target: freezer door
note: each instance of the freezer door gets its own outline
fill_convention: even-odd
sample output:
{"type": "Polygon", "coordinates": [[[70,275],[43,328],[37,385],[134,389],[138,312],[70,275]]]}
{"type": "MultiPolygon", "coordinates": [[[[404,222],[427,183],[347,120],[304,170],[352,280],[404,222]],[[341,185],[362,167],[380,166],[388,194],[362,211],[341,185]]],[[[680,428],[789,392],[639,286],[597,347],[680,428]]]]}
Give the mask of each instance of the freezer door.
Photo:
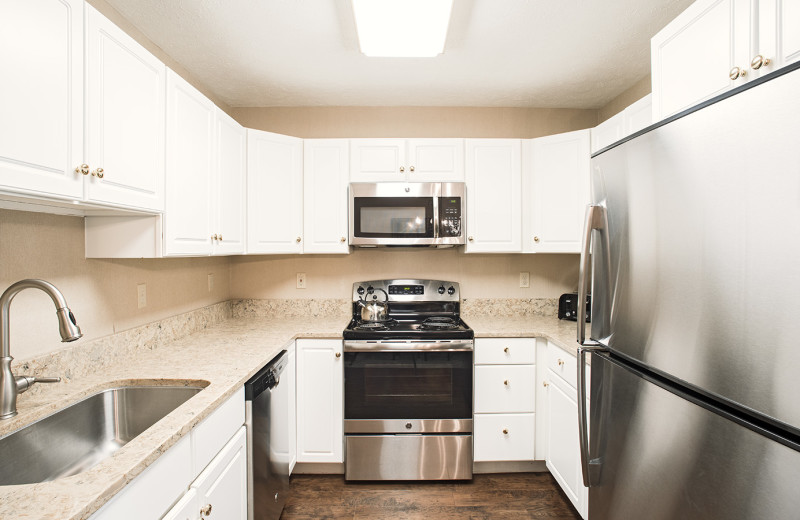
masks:
{"type": "Polygon", "coordinates": [[[679,519],[708,520],[797,519],[800,511],[800,494],[796,485],[800,480],[800,453],[756,433],[649,382],[604,356],[592,354],[590,455],[599,465],[589,492],[589,517],[593,520],[672,520],[679,519]]]}
{"type": "Polygon", "coordinates": [[[592,263],[593,283],[591,338],[626,356],[708,393],[737,403],[800,432],[800,376],[800,261],[800,70],[795,70],[653,130],[592,158],[592,203],[606,207],[607,235],[594,230],[592,263]]]}

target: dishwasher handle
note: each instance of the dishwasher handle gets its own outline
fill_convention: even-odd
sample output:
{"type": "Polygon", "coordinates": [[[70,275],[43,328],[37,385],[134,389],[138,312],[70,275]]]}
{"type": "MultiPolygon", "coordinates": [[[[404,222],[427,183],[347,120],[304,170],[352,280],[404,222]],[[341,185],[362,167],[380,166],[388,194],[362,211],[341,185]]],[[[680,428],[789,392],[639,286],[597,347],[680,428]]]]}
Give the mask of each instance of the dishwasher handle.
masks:
{"type": "Polygon", "coordinates": [[[279,384],[281,374],[285,368],[288,362],[287,350],[283,350],[261,369],[250,379],[245,384],[245,401],[253,401],[260,395],[266,391],[271,390],[279,384]]]}

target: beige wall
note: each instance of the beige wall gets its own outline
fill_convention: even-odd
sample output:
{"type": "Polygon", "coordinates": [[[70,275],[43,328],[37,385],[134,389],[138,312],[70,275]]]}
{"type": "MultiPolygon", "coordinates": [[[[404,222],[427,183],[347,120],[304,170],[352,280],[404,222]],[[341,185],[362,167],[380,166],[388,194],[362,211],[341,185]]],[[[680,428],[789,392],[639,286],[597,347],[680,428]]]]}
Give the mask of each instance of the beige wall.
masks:
{"type": "Polygon", "coordinates": [[[233,259],[231,287],[231,297],[236,298],[350,298],[354,281],[405,277],[454,281],[461,283],[462,298],[553,298],[577,288],[578,255],[528,255],[516,254],[478,255],[466,254],[460,249],[429,249],[402,250],[392,249],[356,249],[351,255],[308,255],[265,257],[237,257],[233,259]],[[519,288],[519,275],[522,271],[531,273],[531,288],[519,288]],[[307,289],[296,289],[296,275],[299,271],[307,274],[307,289]]]}
{"type": "Polygon", "coordinates": [[[469,107],[251,107],[231,109],[231,115],[246,127],[306,138],[387,137],[475,137],[498,138],[531,138],[593,127],[598,123],[598,110],[566,109],[469,107]]]}
{"type": "MultiPolygon", "coordinates": [[[[231,260],[227,258],[162,259],[158,260],[97,260],[84,258],[84,218],[5,210],[0,210],[0,292],[16,281],[26,278],[40,278],[49,281],[61,290],[74,313],[85,339],[93,339],[170,316],[229,299],[231,260]],[[147,306],[142,309],[138,309],[136,285],[145,282],[147,289],[147,306]],[[208,292],[207,276],[214,272],[215,288],[208,292]]],[[[27,289],[15,297],[11,306],[11,354],[17,359],[24,359],[62,348],[53,304],[42,291],[27,289]]]]}
{"type": "Polygon", "coordinates": [[[649,74],[623,92],[599,110],[599,119],[598,123],[605,121],[623,110],[628,106],[650,93],[652,89],[651,84],[651,75],[649,74]]]}

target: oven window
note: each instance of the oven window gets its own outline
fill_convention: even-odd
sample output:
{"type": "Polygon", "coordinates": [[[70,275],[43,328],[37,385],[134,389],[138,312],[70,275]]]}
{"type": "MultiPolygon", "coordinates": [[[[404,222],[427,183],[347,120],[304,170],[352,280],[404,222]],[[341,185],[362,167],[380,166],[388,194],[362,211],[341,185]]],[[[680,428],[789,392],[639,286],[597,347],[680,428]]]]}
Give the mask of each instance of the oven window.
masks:
{"type": "Polygon", "coordinates": [[[354,228],[355,236],[369,238],[420,238],[433,237],[433,200],[429,197],[355,197],[354,202],[354,228]]]}
{"type": "Polygon", "coordinates": [[[393,352],[345,352],[345,419],[386,419],[403,418],[426,419],[449,419],[472,418],[472,352],[393,352]]]}

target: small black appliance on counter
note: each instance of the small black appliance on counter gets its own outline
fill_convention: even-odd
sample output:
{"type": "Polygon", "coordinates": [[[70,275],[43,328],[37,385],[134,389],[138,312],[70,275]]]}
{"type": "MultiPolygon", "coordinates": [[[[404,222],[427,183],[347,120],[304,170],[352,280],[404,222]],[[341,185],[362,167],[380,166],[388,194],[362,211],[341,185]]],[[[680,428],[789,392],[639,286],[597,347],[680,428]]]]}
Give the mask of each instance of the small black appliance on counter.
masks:
{"type": "MultiPolygon", "coordinates": [[[[558,319],[565,320],[577,321],[577,311],[578,293],[567,293],[561,295],[559,299],[558,314],[558,319]]],[[[591,322],[591,295],[587,295],[586,300],[586,322],[591,322]]]]}

